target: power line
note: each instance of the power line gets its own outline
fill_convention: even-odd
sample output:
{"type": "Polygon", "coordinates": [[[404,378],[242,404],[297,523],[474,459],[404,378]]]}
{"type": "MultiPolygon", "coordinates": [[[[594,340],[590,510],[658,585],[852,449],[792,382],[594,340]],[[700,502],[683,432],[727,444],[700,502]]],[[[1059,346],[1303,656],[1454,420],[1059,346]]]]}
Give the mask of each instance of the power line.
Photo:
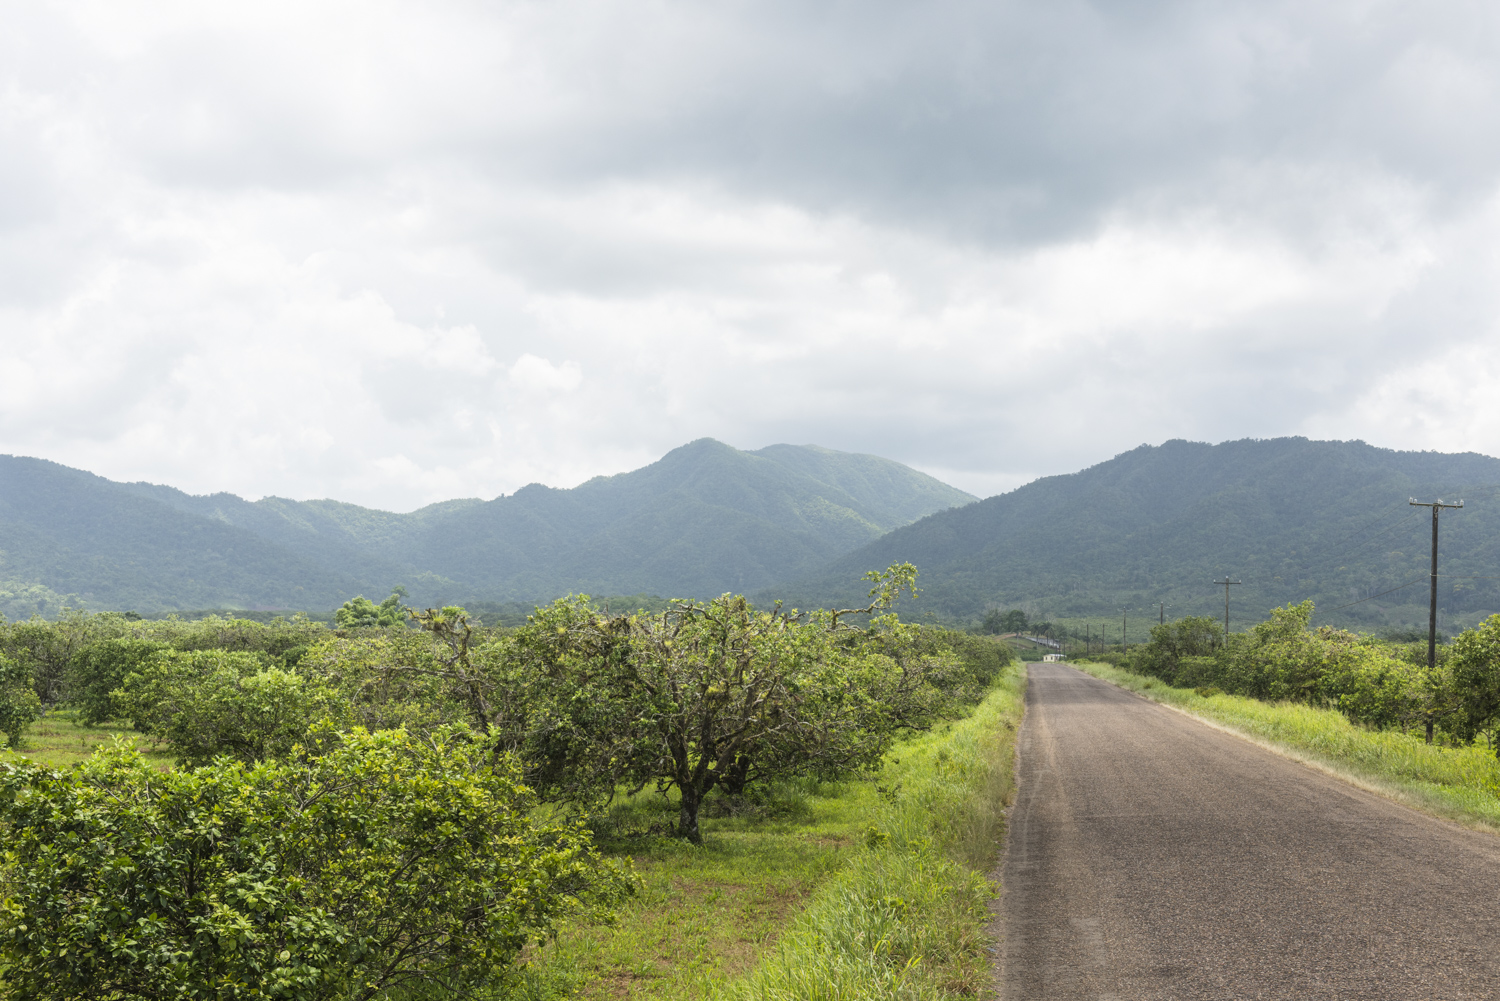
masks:
{"type": "Polygon", "coordinates": [[[1408,587],[1421,582],[1424,578],[1419,578],[1398,586],[1357,601],[1326,610],[1326,612],[1336,611],[1356,605],[1408,587]]]}

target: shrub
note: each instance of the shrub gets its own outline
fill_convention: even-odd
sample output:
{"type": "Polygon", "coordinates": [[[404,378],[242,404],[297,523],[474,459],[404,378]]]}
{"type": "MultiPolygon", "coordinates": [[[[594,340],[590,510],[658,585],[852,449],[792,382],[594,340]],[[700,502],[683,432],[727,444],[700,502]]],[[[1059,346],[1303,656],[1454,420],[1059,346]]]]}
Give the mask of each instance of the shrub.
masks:
{"type": "Polygon", "coordinates": [[[79,719],[86,727],[126,717],[116,696],[130,674],[143,672],[150,661],[161,656],[170,649],[165,643],[129,637],[117,637],[85,646],[72,660],[67,675],[68,702],[79,709],[79,719]]]}
{"type": "Polygon", "coordinates": [[[200,769],[156,772],[131,748],[117,746],[64,773],[30,763],[0,766],[0,815],[6,827],[5,900],[0,909],[0,960],[11,995],[48,1001],[83,997],[363,999],[427,985],[458,995],[496,978],[528,942],[544,939],[567,917],[599,917],[632,889],[627,868],[599,857],[580,828],[548,826],[530,816],[534,804],[508,757],[495,762],[465,730],[444,729],[421,741],[400,732],[335,734],[324,728],[297,756],[252,766],[225,759],[200,769]]]}
{"type": "Polygon", "coordinates": [[[22,663],[0,656],[0,731],[7,736],[7,745],[13,748],[20,745],[27,729],[38,719],[41,709],[41,701],[36,692],[30,671],[22,663]]]}

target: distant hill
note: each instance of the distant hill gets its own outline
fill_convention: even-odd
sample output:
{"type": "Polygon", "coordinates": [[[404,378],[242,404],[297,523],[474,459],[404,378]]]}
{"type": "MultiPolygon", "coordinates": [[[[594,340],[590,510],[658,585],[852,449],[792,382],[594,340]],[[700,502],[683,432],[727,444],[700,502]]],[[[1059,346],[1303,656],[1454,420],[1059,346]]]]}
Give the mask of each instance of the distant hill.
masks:
{"type": "Polygon", "coordinates": [[[570,592],[696,596],[755,590],[811,571],[917,517],[974,501],[974,497],[893,461],[810,446],[776,445],[750,453],[702,438],[641,469],[561,490],[533,484],[507,497],[448,501],[402,515],[329,500],[299,502],[272,497],[251,503],[231,494],[193,496],[167,486],[119,483],[40,459],[0,455],[0,611],[11,617],[54,609],[70,595],[91,607],[130,608],[145,612],[203,607],[330,609],[358,592],[377,597],[404,583],[418,602],[534,602],[570,592]]]}
{"type": "Polygon", "coordinates": [[[1428,510],[1408,507],[1408,499],[1465,498],[1466,509],[1441,515],[1440,606],[1447,622],[1466,621],[1500,610],[1500,460],[1475,453],[1400,452],[1354,443],[1285,438],[1206,444],[1175,441],[1136,449],[1077,473],[1050,477],[959,509],[933,514],[853,551],[813,573],[760,594],[804,606],[859,600],[864,592],[852,583],[862,571],[905,559],[919,566],[923,593],[917,608],[958,617],[979,617],[989,608],[1025,607],[1044,617],[1118,615],[1122,606],[1156,619],[1158,601],[1169,604],[1168,615],[1222,614],[1223,588],[1208,583],[1227,574],[1244,583],[1233,588],[1232,602],[1241,625],[1288,601],[1315,598],[1323,620],[1366,625],[1425,623],[1431,522],[1428,510]],[[1422,582],[1376,599],[1351,604],[1415,579],[1422,582]]]}

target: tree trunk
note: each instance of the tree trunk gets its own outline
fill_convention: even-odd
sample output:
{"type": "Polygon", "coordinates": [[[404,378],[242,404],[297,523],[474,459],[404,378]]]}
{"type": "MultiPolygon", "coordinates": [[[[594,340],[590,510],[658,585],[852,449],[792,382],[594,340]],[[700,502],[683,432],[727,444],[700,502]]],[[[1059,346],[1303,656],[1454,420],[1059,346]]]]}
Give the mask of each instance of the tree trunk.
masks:
{"type": "Polygon", "coordinates": [[[1429,717],[1426,721],[1425,732],[1425,742],[1429,745],[1433,744],[1434,730],[1434,723],[1433,719],[1429,717]]]}
{"type": "Polygon", "coordinates": [[[742,795],[746,786],[750,759],[748,755],[737,755],[730,767],[718,783],[728,794],[735,796],[742,795]]]}
{"type": "Polygon", "coordinates": [[[681,794],[679,820],[679,834],[694,844],[701,844],[702,840],[698,822],[698,815],[702,797],[701,792],[689,785],[679,785],[681,794]]]}

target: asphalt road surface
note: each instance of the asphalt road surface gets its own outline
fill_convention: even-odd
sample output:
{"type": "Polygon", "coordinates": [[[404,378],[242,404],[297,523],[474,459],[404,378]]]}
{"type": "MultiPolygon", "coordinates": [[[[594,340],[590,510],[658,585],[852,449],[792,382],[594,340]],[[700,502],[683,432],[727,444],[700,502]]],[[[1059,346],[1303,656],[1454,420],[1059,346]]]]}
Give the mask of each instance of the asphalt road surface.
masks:
{"type": "Polygon", "coordinates": [[[1033,665],[1018,747],[1019,784],[1004,864],[999,979],[1005,1001],[1048,999],[1290,998],[1411,999],[1500,998],[1500,838],[1429,818],[1061,665],[1033,665]]]}

